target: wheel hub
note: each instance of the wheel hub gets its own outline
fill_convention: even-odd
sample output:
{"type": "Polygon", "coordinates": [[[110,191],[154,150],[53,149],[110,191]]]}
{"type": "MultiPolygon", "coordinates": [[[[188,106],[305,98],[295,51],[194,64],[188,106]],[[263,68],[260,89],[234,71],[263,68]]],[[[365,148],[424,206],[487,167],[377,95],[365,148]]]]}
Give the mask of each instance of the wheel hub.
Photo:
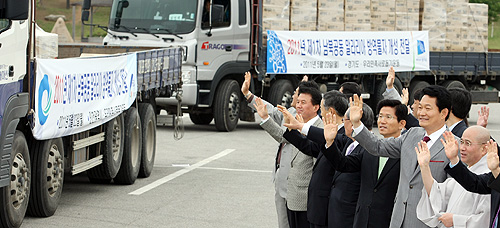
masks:
{"type": "Polygon", "coordinates": [[[58,189],[62,186],[63,180],[63,174],[64,170],[62,157],[59,149],[56,145],[52,145],[49,152],[49,155],[47,163],[47,189],[50,196],[52,196],[57,193],[58,189]]]}
{"type": "Polygon", "coordinates": [[[12,164],[11,170],[10,193],[10,201],[15,209],[18,209],[22,205],[24,200],[27,200],[28,195],[30,186],[29,171],[28,167],[24,158],[21,154],[16,154],[12,164]]]}
{"type": "Polygon", "coordinates": [[[229,117],[231,121],[234,121],[239,118],[239,106],[240,104],[238,94],[232,92],[229,98],[229,117]]]}
{"type": "Polygon", "coordinates": [[[288,108],[290,107],[293,100],[292,94],[288,91],[284,93],[281,101],[281,105],[288,108]]]}
{"type": "Polygon", "coordinates": [[[113,139],[112,154],[113,158],[115,161],[118,160],[120,153],[119,153],[121,145],[121,129],[120,122],[119,122],[116,117],[114,120],[113,129],[113,139]]]}

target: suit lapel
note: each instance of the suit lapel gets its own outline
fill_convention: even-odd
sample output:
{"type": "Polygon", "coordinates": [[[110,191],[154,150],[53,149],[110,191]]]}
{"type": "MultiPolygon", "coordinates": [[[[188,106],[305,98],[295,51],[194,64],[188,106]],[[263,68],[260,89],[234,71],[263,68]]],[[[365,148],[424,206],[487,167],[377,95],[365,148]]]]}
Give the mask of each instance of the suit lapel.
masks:
{"type": "MultiPolygon", "coordinates": [[[[444,141],[442,134],[432,146],[429,150],[430,152],[430,159],[433,160],[443,149],[444,151],[444,147],[441,141],[439,140],[443,139],[444,141]]],[[[419,167],[416,154],[411,158],[415,160],[416,168],[413,174],[411,179],[413,179],[420,171],[420,167],[419,167]]],[[[449,131],[448,127],[444,132],[449,131]]],[[[422,137],[423,139],[423,136],[422,137]]]]}
{"type": "MultiPolygon", "coordinates": [[[[292,158],[291,162],[295,161],[294,160],[300,152],[296,147],[292,147],[295,149],[293,149],[292,158]]],[[[312,125],[312,126],[319,127],[323,127],[322,121],[321,118],[318,118],[312,125]]],[[[316,165],[317,161],[315,164],[316,165]]]]}
{"type": "MultiPolygon", "coordinates": [[[[377,181],[377,185],[381,182],[388,173],[399,161],[398,159],[389,158],[386,163],[380,175],[380,176],[377,181]]],[[[378,173],[378,170],[377,171],[378,173]]]]}

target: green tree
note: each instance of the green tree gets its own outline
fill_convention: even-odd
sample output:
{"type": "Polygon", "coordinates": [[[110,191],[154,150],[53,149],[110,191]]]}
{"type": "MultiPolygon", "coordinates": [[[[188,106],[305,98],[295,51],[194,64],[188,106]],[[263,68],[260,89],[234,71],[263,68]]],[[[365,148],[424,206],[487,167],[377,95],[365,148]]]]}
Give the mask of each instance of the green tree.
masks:
{"type": "Polygon", "coordinates": [[[498,0],[471,0],[468,2],[473,3],[483,3],[488,5],[489,7],[488,11],[489,21],[490,23],[498,20],[500,12],[500,1],[498,0]]]}

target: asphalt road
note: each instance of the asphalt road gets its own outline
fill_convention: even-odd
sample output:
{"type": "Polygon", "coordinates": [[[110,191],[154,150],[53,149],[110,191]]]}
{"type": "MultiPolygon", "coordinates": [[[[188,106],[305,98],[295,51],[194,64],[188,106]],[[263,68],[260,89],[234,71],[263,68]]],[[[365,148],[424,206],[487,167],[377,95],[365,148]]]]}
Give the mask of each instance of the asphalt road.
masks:
{"type": "MultiPolygon", "coordinates": [[[[26,217],[21,227],[173,227],[177,228],[190,227],[238,228],[242,227],[255,228],[277,227],[276,214],[274,206],[274,187],[271,180],[271,173],[278,144],[256,123],[240,122],[235,131],[226,133],[216,131],[214,125],[200,126],[192,124],[188,117],[184,117],[185,129],[184,138],[178,141],[174,140],[172,126],[157,126],[157,147],[155,164],[153,172],[149,178],[138,179],[134,185],[102,185],[90,183],[85,174],[66,178],[61,201],[54,216],[47,218],[26,217]]],[[[500,104],[490,104],[490,118],[488,128],[495,139],[500,139],[500,116],[495,114],[500,112],[500,104]]],[[[474,104],[469,119],[471,124],[476,123],[478,106],[474,104]]]]}

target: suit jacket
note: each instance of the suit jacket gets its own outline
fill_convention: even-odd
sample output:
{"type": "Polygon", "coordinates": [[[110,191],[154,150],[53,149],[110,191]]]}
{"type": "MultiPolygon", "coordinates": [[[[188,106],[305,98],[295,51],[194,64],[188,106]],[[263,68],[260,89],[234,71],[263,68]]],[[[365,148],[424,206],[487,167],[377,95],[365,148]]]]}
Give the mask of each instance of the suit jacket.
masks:
{"type": "MultiPolygon", "coordinates": [[[[301,153],[298,149],[294,149],[292,153],[291,167],[288,178],[287,193],[287,206],[289,210],[296,211],[307,211],[308,186],[312,176],[314,163],[315,161],[314,157],[301,153]]],[[[313,124],[312,126],[320,127],[324,126],[322,120],[318,118],[313,124]]]]}
{"type": "MultiPolygon", "coordinates": [[[[261,123],[261,127],[268,132],[268,134],[276,140],[280,145],[277,151],[275,159],[275,165],[273,169],[273,181],[275,184],[275,189],[282,198],[287,198],[287,186],[288,182],[287,180],[290,169],[290,165],[293,151],[297,149],[293,145],[289,144],[283,136],[283,132],[285,131],[286,127],[283,126],[284,121],[283,114],[275,107],[271,104],[263,100],[267,106],[268,114],[270,118],[268,121],[261,123]],[[281,164],[278,167],[278,153],[281,148],[281,164]],[[283,149],[280,144],[284,144],[283,149]]],[[[291,113],[295,115],[296,111],[294,107],[287,109],[291,113]]],[[[255,97],[249,104],[252,109],[256,108],[252,105],[256,103],[255,102],[255,97]]]]}
{"type": "MultiPolygon", "coordinates": [[[[398,187],[400,170],[400,159],[390,158],[387,161],[379,177],[377,177],[379,168],[379,157],[366,153],[354,153],[344,157],[336,145],[332,145],[324,153],[326,158],[331,162],[336,170],[345,173],[356,172],[360,172],[361,180],[360,191],[355,214],[353,227],[357,228],[376,227],[389,227],[396,193],[398,187]]],[[[344,134],[336,136],[342,140],[349,139],[344,134]]]]}
{"type": "MultiPolygon", "coordinates": [[[[309,222],[316,225],[324,226],[328,224],[328,206],[331,184],[335,171],[332,166],[332,164],[325,159],[322,152],[320,152],[324,144],[319,144],[305,137],[294,129],[293,131],[286,131],[284,135],[285,138],[294,145],[303,153],[317,158],[313,168],[313,172],[311,178],[308,188],[307,211],[307,217],[309,222]]],[[[343,147],[343,145],[338,145],[339,147],[343,147]]],[[[319,128],[311,127],[312,128],[318,129],[319,128]]],[[[319,138],[317,140],[322,141],[319,138]]]]}
{"type": "Polygon", "coordinates": [[[459,122],[451,131],[454,135],[460,138],[462,137],[463,133],[468,127],[465,122],[465,120],[464,122],[463,120],[459,122]]]}
{"type": "Polygon", "coordinates": [[[489,227],[492,227],[493,222],[500,205],[500,178],[494,178],[491,172],[489,173],[478,175],[472,172],[461,162],[460,162],[452,168],[449,167],[448,163],[445,168],[445,171],[457,181],[462,187],[468,191],[481,194],[491,194],[491,204],[490,219],[490,223],[489,227]]]}
{"type": "MultiPolygon", "coordinates": [[[[418,219],[416,215],[416,207],[420,199],[422,188],[424,187],[421,176],[416,154],[414,149],[419,141],[425,136],[426,131],[420,127],[414,127],[404,134],[397,138],[379,139],[365,128],[354,137],[370,154],[392,158],[401,158],[399,182],[395,203],[391,219],[391,223],[390,227],[394,228],[399,227],[416,228],[420,227],[425,228],[428,227],[418,219]]],[[[442,143],[438,139],[430,149],[431,159],[439,162],[431,162],[430,165],[431,172],[435,180],[440,183],[444,181],[447,176],[444,167],[449,163],[449,159],[446,157],[442,143]]],[[[440,139],[444,137],[440,136],[440,139]]]]}

